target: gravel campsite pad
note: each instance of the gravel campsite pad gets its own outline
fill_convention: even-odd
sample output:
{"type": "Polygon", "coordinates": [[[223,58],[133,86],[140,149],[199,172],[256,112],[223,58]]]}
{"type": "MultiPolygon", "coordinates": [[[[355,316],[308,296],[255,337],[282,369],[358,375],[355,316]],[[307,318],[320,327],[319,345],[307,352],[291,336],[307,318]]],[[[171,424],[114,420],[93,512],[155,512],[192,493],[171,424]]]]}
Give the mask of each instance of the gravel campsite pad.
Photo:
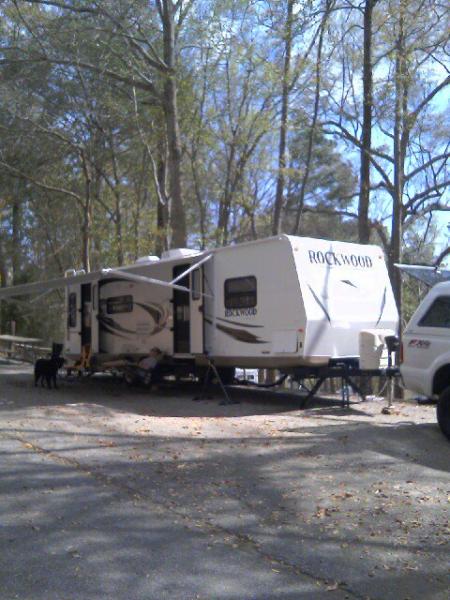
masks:
{"type": "Polygon", "coordinates": [[[58,391],[32,387],[31,367],[5,364],[0,367],[1,460],[0,464],[1,506],[0,600],[24,599],[39,600],[155,599],[210,600],[358,598],[387,600],[448,599],[449,569],[450,446],[435,424],[435,406],[409,402],[397,403],[392,415],[381,415],[381,400],[353,403],[348,410],[329,400],[315,399],[307,410],[301,410],[289,396],[235,389],[232,396],[242,402],[221,407],[219,397],[193,402],[193,389],[131,390],[109,377],[62,380],[58,391]]]}

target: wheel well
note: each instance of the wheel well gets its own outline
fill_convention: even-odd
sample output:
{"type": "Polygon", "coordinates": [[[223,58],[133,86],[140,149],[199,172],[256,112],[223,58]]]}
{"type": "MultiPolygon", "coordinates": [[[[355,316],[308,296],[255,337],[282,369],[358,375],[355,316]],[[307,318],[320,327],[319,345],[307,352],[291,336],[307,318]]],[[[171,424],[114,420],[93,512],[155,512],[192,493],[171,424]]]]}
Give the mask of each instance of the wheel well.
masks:
{"type": "Polygon", "coordinates": [[[445,388],[450,386],[450,365],[445,365],[438,370],[435,374],[433,380],[433,394],[440,394],[445,388]]]}

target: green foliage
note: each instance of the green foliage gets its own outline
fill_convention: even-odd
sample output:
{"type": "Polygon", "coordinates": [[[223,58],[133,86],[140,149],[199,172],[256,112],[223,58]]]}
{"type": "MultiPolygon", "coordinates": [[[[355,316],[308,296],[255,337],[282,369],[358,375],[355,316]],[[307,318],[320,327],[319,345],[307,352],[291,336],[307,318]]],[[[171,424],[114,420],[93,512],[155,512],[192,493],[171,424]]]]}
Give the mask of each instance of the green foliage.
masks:
{"type": "MultiPolygon", "coordinates": [[[[66,268],[96,268],[130,262],[142,255],[157,253],[170,244],[170,235],[178,225],[172,218],[173,202],[170,166],[174,151],[165,93],[169,79],[175,84],[177,114],[172,122],[179,126],[182,205],[189,245],[202,248],[270,235],[275,191],[285,42],[286,2],[231,0],[162,3],[173,8],[173,68],[167,69],[167,48],[162,31],[167,31],[154,2],[117,0],[106,3],[72,0],[60,8],[45,3],[5,0],[0,7],[0,284],[60,276],[66,268]]],[[[308,138],[315,108],[317,116],[299,231],[303,235],[357,241],[358,144],[361,128],[361,10],[349,4],[334,5],[325,33],[320,65],[320,90],[316,97],[316,50],[321,20],[328,1],[295,2],[288,114],[288,155],[282,229],[291,234],[298,214],[302,183],[305,177],[308,138]]],[[[443,5],[433,0],[423,3],[394,0],[375,3],[374,20],[375,131],[372,142],[382,172],[373,166],[371,203],[372,240],[388,248],[391,234],[393,149],[396,86],[394,78],[400,5],[405,12],[407,70],[403,82],[409,113],[430,93],[445,71],[446,22],[443,5]]],[[[404,170],[414,174],[404,182],[404,260],[426,262],[432,257],[433,223],[427,227],[429,213],[448,204],[441,185],[445,179],[448,135],[442,101],[430,102],[411,127],[404,170]]],[[[3,327],[14,317],[21,333],[39,335],[36,316],[46,303],[37,303],[35,308],[3,308],[3,327]]],[[[409,315],[421,290],[405,285],[405,315],[409,315]]],[[[56,325],[52,322],[41,335],[50,336],[56,325]]]]}

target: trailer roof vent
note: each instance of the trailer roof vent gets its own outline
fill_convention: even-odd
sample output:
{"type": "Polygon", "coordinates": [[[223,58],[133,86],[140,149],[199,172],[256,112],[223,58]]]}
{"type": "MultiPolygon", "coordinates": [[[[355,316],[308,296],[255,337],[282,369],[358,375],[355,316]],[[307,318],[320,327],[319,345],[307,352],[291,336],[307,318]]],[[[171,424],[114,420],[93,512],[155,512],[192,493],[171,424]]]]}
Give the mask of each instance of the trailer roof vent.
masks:
{"type": "Polygon", "coordinates": [[[153,255],[149,255],[147,256],[140,257],[136,260],[136,264],[150,263],[157,262],[160,260],[158,256],[153,255]]]}
{"type": "Polygon", "coordinates": [[[184,248],[177,248],[166,251],[162,253],[162,259],[181,259],[192,256],[198,255],[200,252],[196,250],[184,248]]]}

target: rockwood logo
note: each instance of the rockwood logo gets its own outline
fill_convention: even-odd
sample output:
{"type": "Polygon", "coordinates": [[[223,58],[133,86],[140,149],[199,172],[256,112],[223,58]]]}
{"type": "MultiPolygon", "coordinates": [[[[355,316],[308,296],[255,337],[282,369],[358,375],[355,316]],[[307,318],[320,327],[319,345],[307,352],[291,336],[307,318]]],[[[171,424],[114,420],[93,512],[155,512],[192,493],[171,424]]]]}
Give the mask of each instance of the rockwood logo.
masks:
{"type": "Polygon", "coordinates": [[[225,317],[233,317],[250,316],[254,316],[258,313],[256,308],[242,308],[240,309],[226,309],[225,312],[225,317]]]}
{"type": "Polygon", "coordinates": [[[329,251],[326,252],[309,250],[308,253],[310,262],[317,264],[325,264],[331,266],[349,266],[365,268],[371,268],[373,265],[372,259],[368,256],[351,254],[351,255],[329,251]]]}

